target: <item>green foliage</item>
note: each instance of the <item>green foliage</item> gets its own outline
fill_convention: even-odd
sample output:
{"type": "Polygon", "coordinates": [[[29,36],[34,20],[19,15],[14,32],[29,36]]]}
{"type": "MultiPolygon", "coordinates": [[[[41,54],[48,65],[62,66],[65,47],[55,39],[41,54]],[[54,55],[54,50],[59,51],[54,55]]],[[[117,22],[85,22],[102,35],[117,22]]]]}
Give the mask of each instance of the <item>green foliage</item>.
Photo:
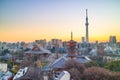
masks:
{"type": "Polygon", "coordinates": [[[19,69],[18,65],[14,65],[12,71],[15,75],[17,73],[19,69]]]}
{"type": "Polygon", "coordinates": [[[120,60],[115,60],[117,61],[113,61],[106,63],[104,67],[107,69],[112,70],[110,71],[120,72],[120,60]]]}
{"type": "Polygon", "coordinates": [[[12,69],[13,65],[13,62],[9,61],[7,61],[8,67],[10,69],[12,69]]]}
{"type": "Polygon", "coordinates": [[[92,61],[89,62],[84,65],[87,67],[99,66],[96,62],[92,61]]]}
{"type": "Polygon", "coordinates": [[[41,65],[43,68],[46,64],[45,63],[41,63],[41,65]]]}
{"type": "Polygon", "coordinates": [[[99,67],[104,67],[105,63],[105,62],[102,61],[104,60],[97,60],[96,63],[97,63],[99,67]]]}
{"type": "Polygon", "coordinates": [[[49,62],[50,61],[46,60],[42,62],[41,63],[42,68],[43,67],[47,65],[49,62]]]}

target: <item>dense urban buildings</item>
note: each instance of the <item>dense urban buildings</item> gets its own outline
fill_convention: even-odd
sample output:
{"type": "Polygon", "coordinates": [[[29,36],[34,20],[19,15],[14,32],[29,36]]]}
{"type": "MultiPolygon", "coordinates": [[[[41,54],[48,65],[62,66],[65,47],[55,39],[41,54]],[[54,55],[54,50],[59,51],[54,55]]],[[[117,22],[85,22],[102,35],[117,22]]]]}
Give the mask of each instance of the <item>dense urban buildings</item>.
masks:
{"type": "MultiPolygon", "coordinates": [[[[89,60],[88,57],[92,60],[94,61],[98,61],[109,62],[115,60],[119,60],[120,58],[120,42],[117,42],[115,38],[110,38],[110,42],[103,42],[105,43],[98,42],[90,43],[89,41],[89,44],[85,42],[83,37],[82,39],[84,40],[81,42],[77,42],[73,41],[73,36],[71,36],[71,40],[66,42],[58,39],[51,39],[51,41],[47,42],[42,42],[38,43],[38,41],[33,42],[29,43],[24,42],[10,43],[4,42],[0,42],[0,59],[2,63],[0,63],[1,65],[6,64],[7,66],[7,70],[5,66],[4,68],[6,69],[1,68],[1,70],[5,70],[9,71],[13,70],[14,72],[14,68],[20,68],[24,70],[23,66],[24,67],[28,67],[28,72],[25,73],[27,74],[17,80],[25,78],[25,76],[27,77],[28,75],[32,75],[34,74],[29,71],[30,68],[32,71],[32,72],[36,71],[44,72],[44,75],[43,73],[39,73],[44,76],[42,78],[47,75],[47,78],[49,78],[48,80],[51,78],[52,77],[47,74],[53,75],[53,74],[48,73],[51,71],[48,71],[52,69],[57,73],[53,73],[55,74],[59,74],[64,70],[62,66],[63,64],[71,58],[81,62],[82,63],[86,62],[86,59],[89,60]],[[34,67],[36,67],[36,68],[34,71],[34,67]],[[39,68],[42,68],[42,70],[40,69],[39,71],[39,68]],[[46,72],[45,70],[47,70],[47,73],[46,72]],[[88,56],[86,57],[84,56],[88,56]],[[9,62],[11,63],[8,63],[9,62]]],[[[51,76],[55,78],[57,76],[51,76]]],[[[36,76],[38,73],[36,72],[36,76]]],[[[39,41],[43,41],[41,40],[40,40],[39,41]]],[[[34,75],[33,78],[35,77],[34,75]]],[[[18,73],[20,73],[19,71],[18,73]]],[[[11,76],[11,73],[10,74],[11,76]]]]}

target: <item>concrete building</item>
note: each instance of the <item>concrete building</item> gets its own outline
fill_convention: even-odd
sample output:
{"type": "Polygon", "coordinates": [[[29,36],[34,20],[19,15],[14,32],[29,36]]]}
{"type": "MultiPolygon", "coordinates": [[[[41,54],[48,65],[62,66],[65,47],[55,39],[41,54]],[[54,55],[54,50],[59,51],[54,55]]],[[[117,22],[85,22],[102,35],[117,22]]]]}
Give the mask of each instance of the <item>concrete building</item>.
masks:
{"type": "Polygon", "coordinates": [[[70,73],[67,71],[62,71],[58,77],[54,79],[57,80],[70,80],[70,73]]]}
{"type": "Polygon", "coordinates": [[[6,72],[7,70],[7,64],[5,63],[0,63],[0,71],[2,72],[6,72]]]}
{"type": "Polygon", "coordinates": [[[85,41],[85,37],[82,37],[81,40],[82,43],[86,42],[85,41]]]}
{"type": "Polygon", "coordinates": [[[52,45],[60,47],[62,47],[62,40],[58,39],[52,39],[51,41],[52,45]]]}
{"type": "Polygon", "coordinates": [[[116,44],[117,40],[116,42],[116,36],[110,36],[109,39],[109,43],[112,44],[116,44]]]}
{"type": "Polygon", "coordinates": [[[46,42],[47,44],[46,39],[42,39],[40,40],[35,40],[36,43],[39,44],[44,48],[46,47],[46,42]]]}

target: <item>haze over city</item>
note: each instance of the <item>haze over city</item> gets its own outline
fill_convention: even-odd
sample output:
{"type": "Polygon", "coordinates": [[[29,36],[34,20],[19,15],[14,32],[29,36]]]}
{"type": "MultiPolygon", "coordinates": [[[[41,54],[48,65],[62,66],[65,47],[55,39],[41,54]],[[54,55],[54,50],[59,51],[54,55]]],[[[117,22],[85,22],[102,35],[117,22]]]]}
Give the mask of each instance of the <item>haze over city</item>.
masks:
{"type": "Polygon", "coordinates": [[[85,31],[86,9],[88,9],[89,35],[89,40],[92,41],[97,41],[95,40],[102,41],[107,41],[109,40],[109,36],[113,35],[117,37],[117,41],[120,41],[120,25],[119,20],[120,22],[120,15],[119,17],[120,11],[120,4],[119,6],[120,1],[118,0],[0,0],[0,41],[6,41],[11,42],[24,41],[28,42],[33,41],[37,39],[45,39],[49,40],[53,38],[56,38],[64,40],[70,40],[70,32],[72,31],[74,36],[74,40],[79,41],[81,41],[81,37],[84,36],[85,38],[85,31]]]}

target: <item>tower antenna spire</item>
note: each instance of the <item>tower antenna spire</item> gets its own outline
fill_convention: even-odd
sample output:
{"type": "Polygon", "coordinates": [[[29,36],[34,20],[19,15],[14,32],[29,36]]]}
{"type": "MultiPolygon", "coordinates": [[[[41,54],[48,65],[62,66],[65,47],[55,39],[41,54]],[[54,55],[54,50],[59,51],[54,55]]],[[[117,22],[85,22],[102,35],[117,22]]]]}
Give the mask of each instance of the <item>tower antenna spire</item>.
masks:
{"type": "Polygon", "coordinates": [[[89,25],[88,20],[88,10],[86,8],[86,24],[85,22],[86,30],[86,42],[89,42],[89,38],[88,25],[89,25]]]}
{"type": "Polygon", "coordinates": [[[73,32],[71,32],[71,40],[73,40],[73,32]]]}
{"type": "Polygon", "coordinates": [[[88,10],[86,8],[86,17],[88,17],[88,11],[87,13],[88,10]]]}

